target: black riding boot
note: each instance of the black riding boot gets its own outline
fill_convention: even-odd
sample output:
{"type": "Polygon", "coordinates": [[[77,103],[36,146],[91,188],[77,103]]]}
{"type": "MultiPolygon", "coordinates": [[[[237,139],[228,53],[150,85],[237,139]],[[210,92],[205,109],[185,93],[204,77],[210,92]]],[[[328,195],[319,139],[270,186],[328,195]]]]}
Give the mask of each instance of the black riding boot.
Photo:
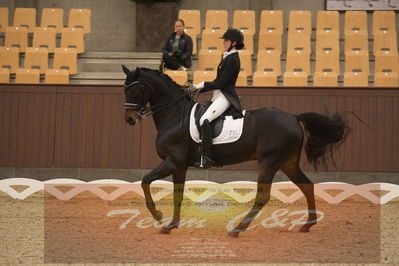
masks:
{"type": "Polygon", "coordinates": [[[214,162],[213,160],[212,153],[211,148],[212,150],[212,136],[210,124],[208,120],[206,119],[201,127],[202,138],[201,147],[201,155],[202,163],[201,161],[202,168],[208,168],[212,166],[214,162]]]}

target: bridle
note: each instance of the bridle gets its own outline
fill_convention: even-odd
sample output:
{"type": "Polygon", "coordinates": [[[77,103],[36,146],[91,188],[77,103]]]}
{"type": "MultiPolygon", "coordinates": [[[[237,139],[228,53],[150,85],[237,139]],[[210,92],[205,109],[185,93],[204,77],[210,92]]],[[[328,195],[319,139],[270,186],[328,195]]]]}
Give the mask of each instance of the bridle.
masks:
{"type": "MultiPolygon", "coordinates": [[[[126,102],[124,106],[125,110],[134,110],[140,119],[150,116],[166,107],[166,106],[179,100],[188,95],[193,94],[197,91],[199,90],[197,89],[193,89],[192,84],[188,84],[190,85],[187,85],[188,89],[181,95],[170,100],[155,106],[147,106],[134,103],[132,103],[126,102]]],[[[133,85],[138,84],[140,89],[142,90],[145,88],[140,80],[138,80],[124,86],[126,90],[127,89],[130,89],[133,85]]]]}

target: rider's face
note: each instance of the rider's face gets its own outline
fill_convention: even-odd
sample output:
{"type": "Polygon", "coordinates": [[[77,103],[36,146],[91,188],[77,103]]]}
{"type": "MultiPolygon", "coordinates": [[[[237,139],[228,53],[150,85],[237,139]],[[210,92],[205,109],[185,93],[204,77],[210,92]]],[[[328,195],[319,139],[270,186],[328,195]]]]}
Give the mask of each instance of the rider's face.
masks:
{"type": "Polygon", "coordinates": [[[175,24],[174,28],[174,32],[178,34],[183,34],[184,30],[184,28],[183,24],[179,21],[178,20],[175,24]]]}
{"type": "Polygon", "coordinates": [[[230,40],[226,40],[226,38],[223,43],[224,45],[224,50],[227,51],[229,50],[227,49],[229,49],[231,45],[231,41],[230,40]]]}

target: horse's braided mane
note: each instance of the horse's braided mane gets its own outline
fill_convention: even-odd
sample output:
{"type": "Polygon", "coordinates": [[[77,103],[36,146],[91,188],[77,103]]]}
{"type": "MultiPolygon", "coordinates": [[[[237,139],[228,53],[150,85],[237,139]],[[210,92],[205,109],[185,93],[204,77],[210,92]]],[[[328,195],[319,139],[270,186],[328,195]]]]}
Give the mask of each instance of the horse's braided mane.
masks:
{"type": "Polygon", "coordinates": [[[170,83],[172,85],[176,88],[180,89],[181,91],[181,86],[174,81],[167,75],[163,73],[158,70],[156,70],[148,68],[142,67],[144,68],[140,68],[140,70],[144,70],[145,72],[149,72],[155,74],[159,76],[170,83]]]}

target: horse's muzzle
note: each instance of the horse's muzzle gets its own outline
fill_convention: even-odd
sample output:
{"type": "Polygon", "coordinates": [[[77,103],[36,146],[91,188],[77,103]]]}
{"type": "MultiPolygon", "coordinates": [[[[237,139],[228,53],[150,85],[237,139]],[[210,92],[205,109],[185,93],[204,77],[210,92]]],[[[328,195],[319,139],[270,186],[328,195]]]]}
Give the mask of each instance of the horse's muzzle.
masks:
{"type": "Polygon", "coordinates": [[[138,119],[133,119],[132,117],[128,117],[127,119],[126,117],[126,122],[131,126],[135,125],[137,123],[138,119]]]}

